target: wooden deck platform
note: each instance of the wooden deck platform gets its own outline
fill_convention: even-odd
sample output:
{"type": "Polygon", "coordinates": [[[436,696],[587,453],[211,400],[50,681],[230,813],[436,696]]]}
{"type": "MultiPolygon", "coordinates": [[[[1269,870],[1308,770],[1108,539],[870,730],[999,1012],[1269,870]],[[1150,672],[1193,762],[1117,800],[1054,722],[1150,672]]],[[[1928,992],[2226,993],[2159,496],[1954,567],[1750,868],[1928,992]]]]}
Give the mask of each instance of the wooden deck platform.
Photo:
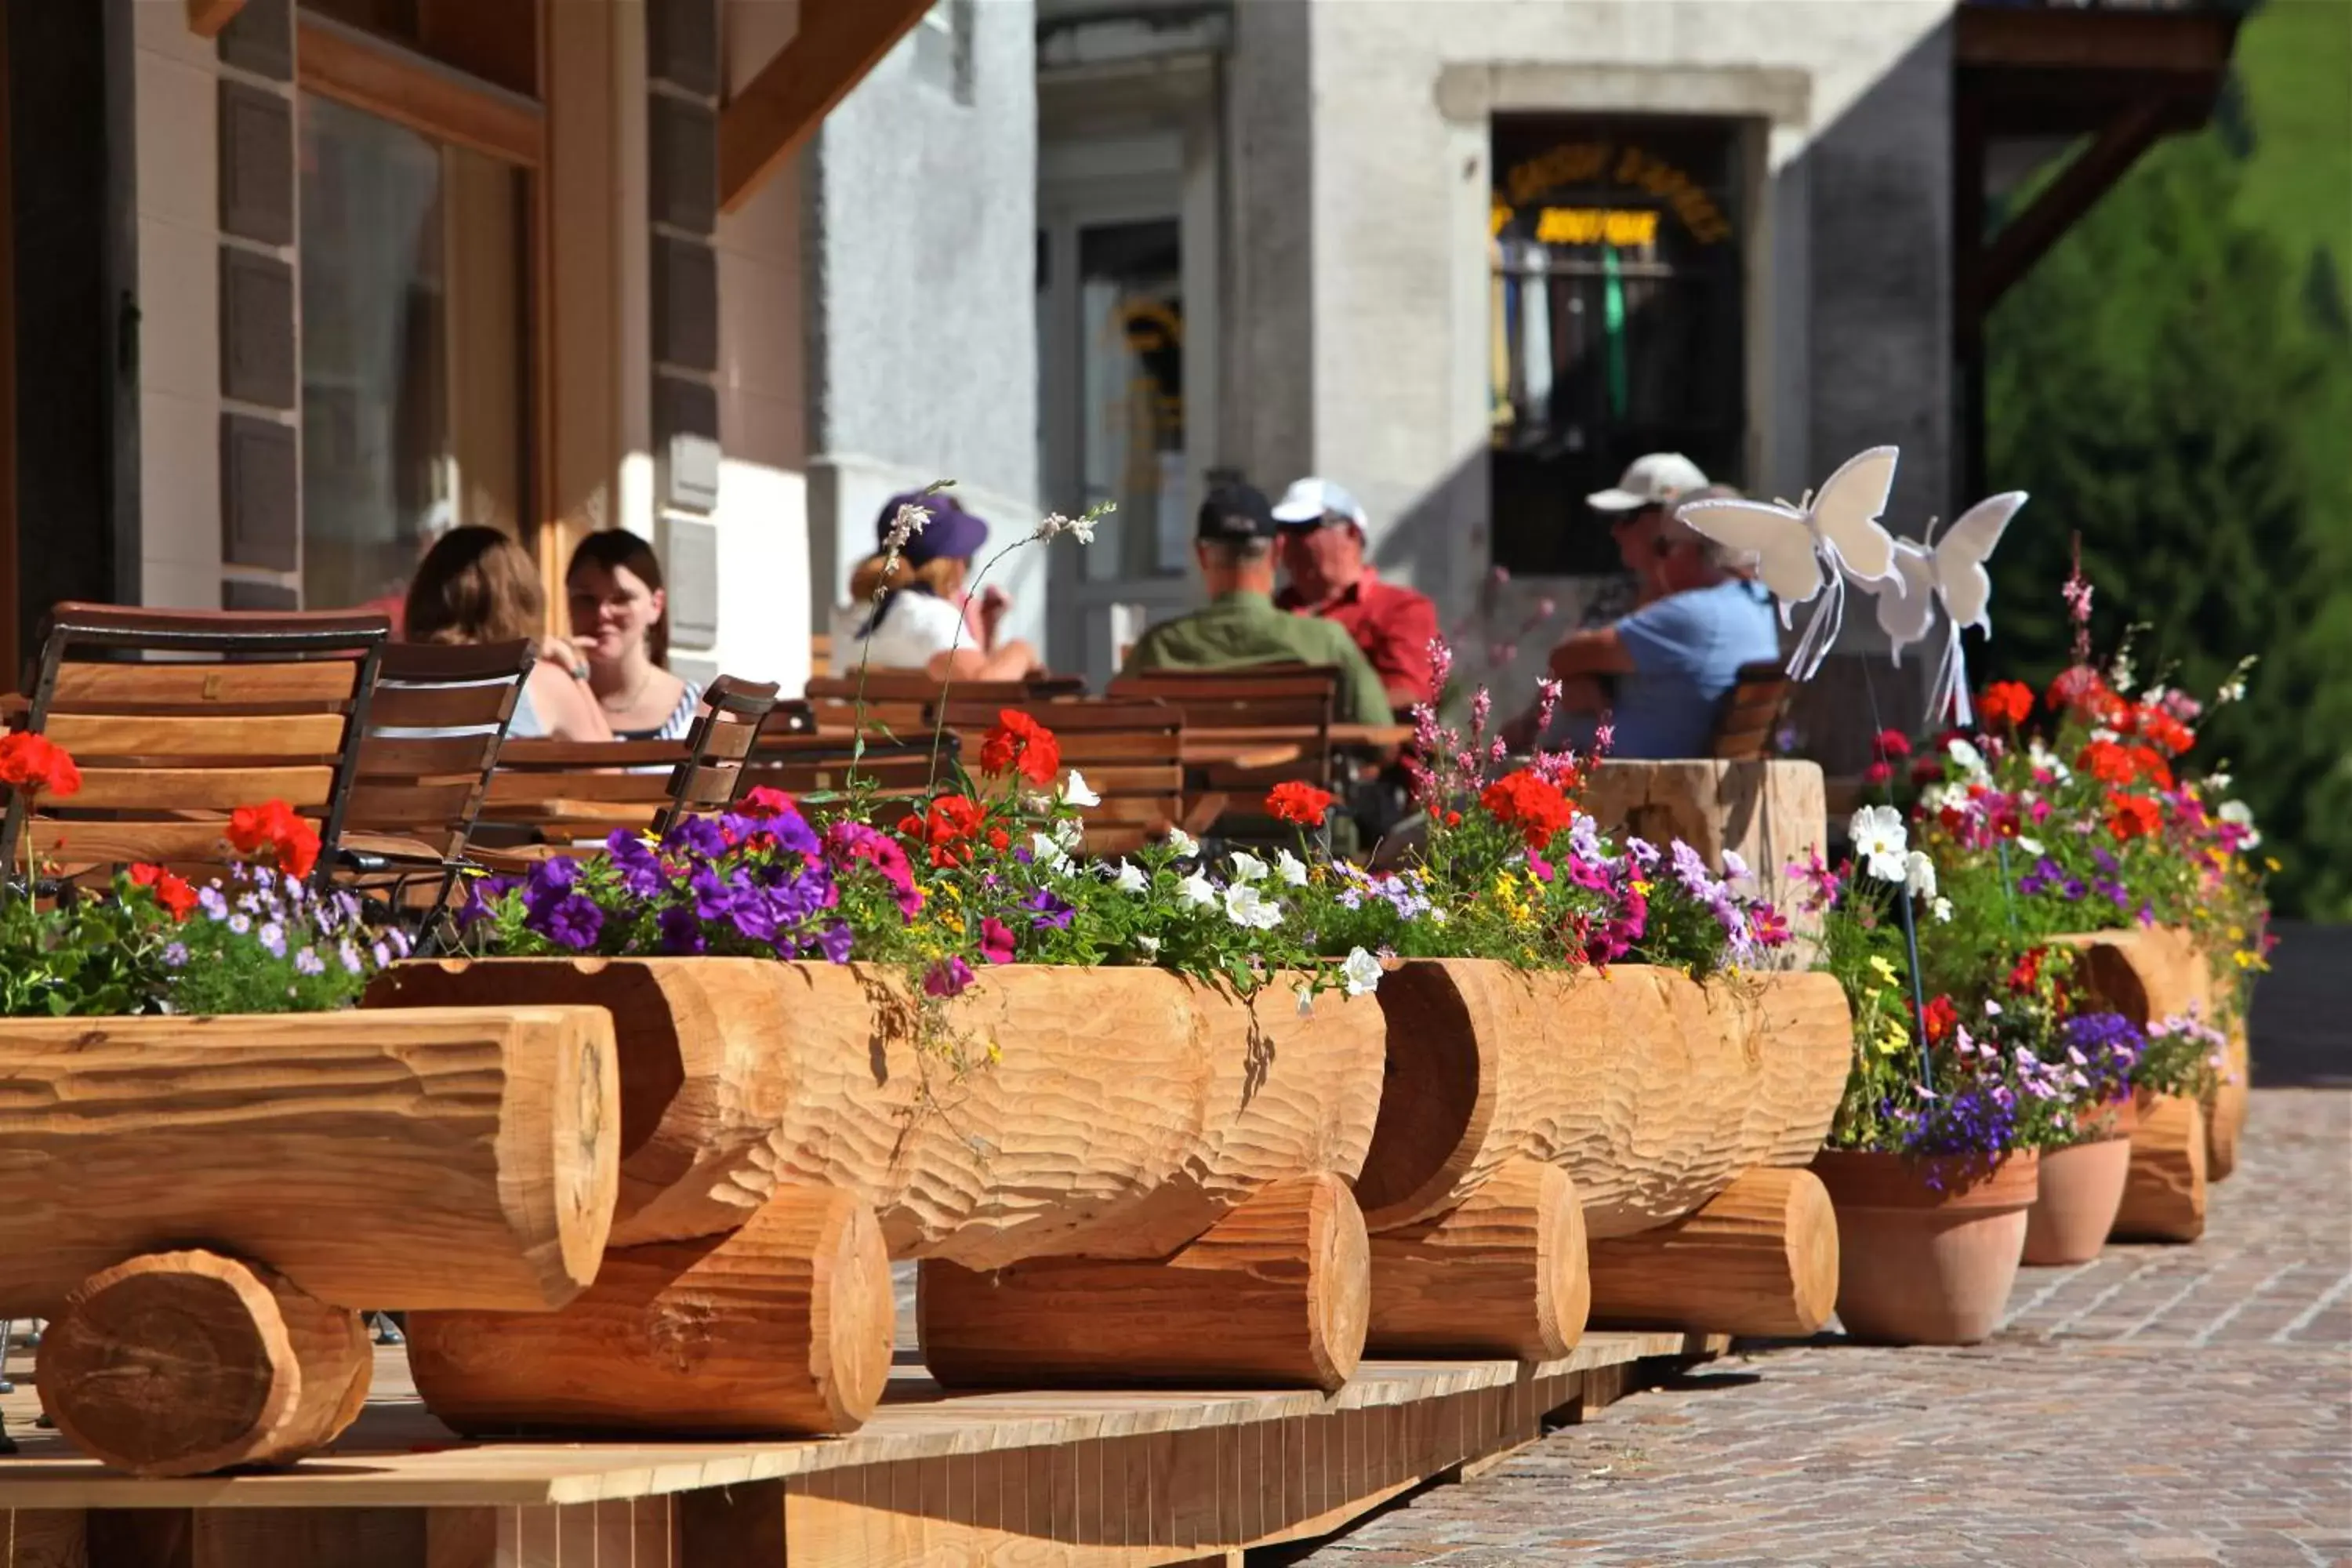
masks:
{"type": "Polygon", "coordinates": [[[1343,1392],[1004,1393],[947,1396],[905,1352],[877,1417],[850,1438],[794,1442],[463,1442],[436,1422],[413,1396],[401,1351],[380,1351],[375,1394],[361,1420],[333,1450],[287,1473],[147,1481],[107,1472],[29,1424],[36,1408],[25,1385],[4,1405],[20,1454],[0,1459],[0,1568],[819,1568],[987,1563],[1077,1568],[1238,1562],[1242,1549],[1322,1535],[1397,1494],[1515,1447],[1724,1342],[1679,1333],[1591,1333],[1569,1357],[1545,1363],[1370,1362],[1343,1392]]]}

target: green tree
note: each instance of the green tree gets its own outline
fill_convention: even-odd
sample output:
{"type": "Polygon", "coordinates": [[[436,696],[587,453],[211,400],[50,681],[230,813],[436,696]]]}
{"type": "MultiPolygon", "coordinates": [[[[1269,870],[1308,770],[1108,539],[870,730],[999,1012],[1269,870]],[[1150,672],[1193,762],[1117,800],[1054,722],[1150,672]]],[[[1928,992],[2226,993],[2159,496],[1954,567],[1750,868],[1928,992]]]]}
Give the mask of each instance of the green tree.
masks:
{"type": "Polygon", "coordinates": [[[1988,327],[1987,470],[1993,487],[2027,489],[2034,499],[1995,558],[1997,627],[1987,665],[2042,680],[2064,663],[2070,634],[2056,588],[2067,573],[2070,535],[2080,532],[2084,570],[2097,588],[2095,630],[2104,651],[2130,622],[2145,624],[2136,660],[2144,678],[2166,668],[2192,693],[2208,694],[2242,654],[2262,658],[2249,701],[2213,716],[2200,754],[2210,764],[2225,757],[2285,868],[2276,886],[2282,910],[2320,916],[2352,914],[2352,590],[2346,587],[2347,485],[2341,446],[2313,451],[2301,425],[2315,402],[2338,396],[2347,367],[2339,341],[2314,331],[2305,299],[2307,264],[2229,216],[2243,162],[2213,133],[2162,145],[2124,180],[2004,300],[1988,327]]]}

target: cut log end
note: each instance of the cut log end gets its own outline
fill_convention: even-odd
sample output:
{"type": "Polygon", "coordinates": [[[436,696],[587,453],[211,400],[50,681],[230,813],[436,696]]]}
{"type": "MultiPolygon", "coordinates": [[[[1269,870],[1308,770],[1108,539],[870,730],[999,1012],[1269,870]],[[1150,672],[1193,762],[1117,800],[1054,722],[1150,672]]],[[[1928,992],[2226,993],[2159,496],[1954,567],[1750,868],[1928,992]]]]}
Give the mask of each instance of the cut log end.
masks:
{"type": "Polygon", "coordinates": [[[1764,1337],[1801,1337],[1822,1329],[1835,1309],[1840,1265],[1837,1215],[1821,1179],[1806,1170],[1769,1168],[1744,1172],[1717,1196],[1689,1215],[1665,1226],[1591,1245],[1592,1321],[1613,1327],[1672,1328],[1764,1337]]]}
{"type": "Polygon", "coordinates": [[[2201,1108],[2196,1100],[2177,1096],[2158,1096],[2143,1107],[2131,1139],[2132,1152],[2124,1197],[2111,1234],[2116,1240],[2185,1242],[2197,1240],[2203,1233],[2207,1203],[2207,1146],[2201,1108]]]}
{"type": "Polygon", "coordinates": [[[931,1258],[921,1264],[919,1317],[925,1358],[933,1377],[945,1386],[1242,1385],[1339,1388],[1352,1375],[1362,1353],[1368,1320],[1368,1246],[1360,1213],[1345,1181],[1328,1173],[1276,1181],[1169,1258],[1156,1260],[1034,1259],[988,1272],[931,1258]]]}
{"type": "Polygon", "coordinates": [[[313,1300],[268,1268],[200,1250],[148,1254],[98,1273],[69,1298],[43,1337],[37,1385],[45,1412],[79,1448],[110,1467],[149,1477],[192,1476],[240,1467],[287,1465],[327,1445],[356,1418],[369,1386],[373,1357],[358,1313],[313,1300]]]}
{"type": "Polygon", "coordinates": [[[1565,1355],[1581,1335],[1591,1299],[1583,1216],[1571,1179],[1557,1166],[1525,1160],[1508,1163],[1482,1188],[1449,1214],[1371,1237],[1370,1351],[1384,1355],[1463,1354],[1539,1361],[1565,1355]]]}
{"type": "Polygon", "coordinates": [[[878,1405],[889,1373],[894,1309],[888,1259],[872,1210],[835,1188],[789,1187],[778,1190],[741,1229],[724,1237],[611,1250],[594,1285],[562,1310],[540,1314],[412,1313],[408,1326],[411,1364],[419,1393],[434,1414],[460,1433],[656,1431],[702,1436],[828,1435],[856,1430],[878,1405]]]}

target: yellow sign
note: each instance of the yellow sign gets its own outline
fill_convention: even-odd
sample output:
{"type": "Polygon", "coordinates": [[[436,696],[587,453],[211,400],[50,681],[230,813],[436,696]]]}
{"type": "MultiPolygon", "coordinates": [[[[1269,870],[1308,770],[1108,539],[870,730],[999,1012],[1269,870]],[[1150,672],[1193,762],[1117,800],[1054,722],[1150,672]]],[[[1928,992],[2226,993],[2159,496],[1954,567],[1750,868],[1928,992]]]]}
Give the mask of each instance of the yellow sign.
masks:
{"type": "Polygon", "coordinates": [[[1538,243],[1570,245],[1606,244],[1618,248],[1634,248],[1652,246],[1656,240],[1660,214],[1654,211],[1572,207],[1547,207],[1539,215],[1535,237],[1538,243]]]}
{"type": "MultiPolygon", "coordinates": [[[[1730,237],[1733,229],[1717,202],[1683,170],[1637,146],[1603,141],[1564,143],[1509,168],[1501,184],[1509,205],[1498,200],[1494,205],[1496,231],[1508,221],[1512,207],[1530,205],[1546,193],[1565,186],[1601,184],[1633,188],[1657,199],[1673,211],[1695,241],[1710,245],[1730,237]]],[[[1601,216],[1604,234],[1610,217],[1634,216],[1618,209],[1545,208],[1543,222],[1559,214],[1592,212],[1601,216]]],[[[1591,240],[1560,240],[1564,243],[1594,243],[1591,240]]],[[[1550,239],[1539,231],[1538,240],[1550,239]]]]}

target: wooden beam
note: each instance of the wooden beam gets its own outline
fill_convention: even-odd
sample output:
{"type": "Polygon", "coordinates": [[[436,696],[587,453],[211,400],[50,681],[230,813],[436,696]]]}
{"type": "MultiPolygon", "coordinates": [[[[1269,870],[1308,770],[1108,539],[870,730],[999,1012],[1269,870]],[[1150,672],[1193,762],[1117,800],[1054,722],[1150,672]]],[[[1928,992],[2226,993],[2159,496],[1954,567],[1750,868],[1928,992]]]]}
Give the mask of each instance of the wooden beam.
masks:
{"type": "Polygon", "coordinates": [[[718,143],[721,211],[739,211],[777,165],[795,151],[824,117],[876,65],[928,9],[931,0],[803,0],[798,31],[793,37],[720,112],[718,143]]]}
{"type": "Polygon", "coordinates": [[[1976,268],[1975,310],[1980,319],[2126,172],[2165,130],[2168,104],[2162,97],[2148,97],[2127,108],[2097,134],[2092,144],[2074,159],[2026,209],[2002,226],[1986,247],[1976,268]]]}
{"type": "Polygon", "coordinates": [[[201,37],[215,38],[244,8],[247,0],[186,0],[187,25],[192,32],[201,37]]]}
{"type": "Polygon", "coordinates": [[[1965,5],[1955,10],[1954,64],[1958,67],[2042,69],[2070,68],[2113,71],[2161,71],[2215,76],[2227,67],[2240,17],[2235,7],[2131,10],[2023,6],[1965,5]]]}
{"type": "Polygon", "coordinates": [[[298,50],[301,88],[397,123],[438,141],[461,146],[534,170],[544,157],[545,117],[540,105],[517,94],[470,79],[435,60],[305,11],[299,16],[298,50]]]}

